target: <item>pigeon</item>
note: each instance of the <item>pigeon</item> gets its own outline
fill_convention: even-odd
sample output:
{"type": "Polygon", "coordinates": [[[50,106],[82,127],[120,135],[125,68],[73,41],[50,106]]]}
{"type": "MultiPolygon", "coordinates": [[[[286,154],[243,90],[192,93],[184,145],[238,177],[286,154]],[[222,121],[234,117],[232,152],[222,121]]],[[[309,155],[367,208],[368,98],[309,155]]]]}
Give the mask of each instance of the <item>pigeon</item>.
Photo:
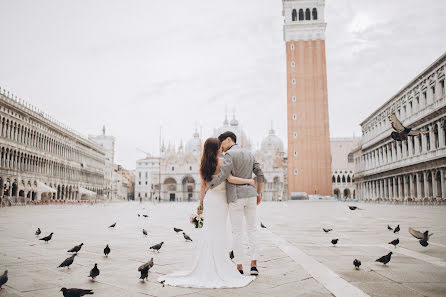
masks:
{"type": "Polygon", "coordinates": [[[62,291],[64,297],[80,297],[86,295],[93,295],[94,293],[92,290],[88,289],[89,290],[74,288],[70,288],[68,289],[64,287],[59,291],[62,291]]]}
{"type": "Polygon", "coordinates": [[[387,227],[389,231],[393,231],[393,228],[388,225],[387,227]]]}
{"type": "Polygon", "coordinates": [[[326,234],[327,233],[331,231],[333,230],[331,229],[327,229],[323,228],[323,230],[326,234]]]}
{"type": "Polygon", "coordinates": [[[380,262],[384,264],[385,266],[389,261],[390,263],[392,252],[389,252],[388,254],[381,257],[375,260],[375,262],[380,262]]]}
{"type": "Polygon", "coordinates": [[[40,235],[41,233],[40,227],[39,229],[38,227],[35,233],[36,236],[40,235]]]}
{"type": "Polygon", "coordinates": [[[73,264],[74,259],[77,254],[73,254],[73,255],[65,259],[58,267],[58,268],[61,267],[68,267],[69,270],[69,266],[73,264]]]}
{"type": "Polygon", "coordinates": [[[100,271],[97,266],[97,263],[95,263],[94,267],[91,269],[89,277],[90,277],[94,280],[98,275],[99,277],[100,271]]]}
{"type": "Polygon", "coordinates": [[[393,233],[398,233],[400,230],[400,225],[396,225],[398,226],[394,229],[393,233]]]}
{"type": "Polygon", "coordinates": [[[109,254],[111,250],[108,244],[107,244],[105,248],[104,249],[104,254],[107,258],[108,257],[108,253],[109,254]]]}
{"type": "Polygon", "coordinates": [[[149,270],[151,268],[155,265],[154,264],[153,257],[152,256],[151,260],[145,263],[138,267],[138,271],[141,271],[144,270],[147,266],[149,270]]]}
{"type": "Polygon", "coordinates": [[[8,280],[8,270],[5,270],[3,274],[0,277],[0,289],[2,289],[2,287],[8,280]]]}
{"type": "Polygon", "coordinates": [[[147,232],[144,228],[142,231],[143,234],[147,236],[148,233],[147,232]]]}
{"type": "Polygon", "coordinates": [[[362,209],[356,206],[348,206],[350,210],[362,210],[362,209]]]}
{"type": "Polygon", "coordinates": [[[361,261],[357,259],[354,259],[353,264],[354,265],[356,270],[359,270],[359,268],[361,265],[361,261]]]}
{"type": "Polygon", "coordinates": [[[192,240],[184,231],[183,233],[183,237],[184,237],[186,241],[192,241],[192,240]]]}
{"type": "Polygon", "coordinates": [[[110,228],[114,228],[116,226],[116,222],[114,223],[113,224],[108,227],[110,228]]]}
{"type": "Polygon", "coordinates": [[[399,239],[397,239],[399,238],[395,239],[392,241],[388,243],[394,245],[395,249],[396,247],[399,243],[399,239]]]}
{"type": "Polygon", "coordinates": [[[335,245],[337,244],[339,239],[332,239],[331,242],[334,246],[335,245]]]}
{"type": "Polygon", "coordinates": [[[82,247],[83,245],[83,243],[82,243],[79,245],[75,246],[66,252],[78,253],[82,247]]]}
{"type": "Polygon", "coordinates": [[[266,228],[266,227],[261,221],[260,224],[261,228],[266,228]]]}
{"type": "Polygon", "coordinates": [[[52,231],[49,235],[38,240],[44,240],[46,243],[52,239],[53,232],[52,231]]]}
{"type": "Polygon", "coordinates": [[[416,238],[419,239],[419,243],[424,247],[426,247],[428,246],[428,242],[433,233],[429,234],[429,231],[427,230],[423,233],[414,229],[410,227],[409,228],[409,233],[416,238]]]}
{"type": "Polygon", "coordinates": [[[140,214],[138,214],[138,217],[140,217],[140,214]]]}
{"type": "Polygon", "coordinates": [[[160,243],[152,246],[149,248],[157,251],[159,251],[164,243],[165,242],[162,242],[160,243]]]}
{"type": "Polygon", "coordinates": [[[427,130],[415,130],[412,128],[403,126],[402,124],[396,116],[397,115],[393,112],[389,118],[391,125],[394,130],[396,130],[391,133],[392,140],[393,139],[397,141],[401,141],[405,140],[410,136],[417,136],[421,134],[426,134],[430,132],[427,130]]]}
{"type": "Polygon", "coordinates": [[[229,253],[229,256],[231,260],[234,259],[234,255],[233,250],[229,253]]]}
{"type": "Polygon", "coordinates": [[[164,286],[162,287],[165,287],[165,283],[164,285],[165,281],[166,280],[163,280],[159,282],[164,286]]]}
{"type": "Polygon", "coordinates": [[[143,214],[143,217],[147,218],[148,216],[149,215],[143,214]]]}
{"type": "Polygon", "coordinates": [[[182,229],[174,227],[174,230],[176,233],[184,231],[182,229]]]}

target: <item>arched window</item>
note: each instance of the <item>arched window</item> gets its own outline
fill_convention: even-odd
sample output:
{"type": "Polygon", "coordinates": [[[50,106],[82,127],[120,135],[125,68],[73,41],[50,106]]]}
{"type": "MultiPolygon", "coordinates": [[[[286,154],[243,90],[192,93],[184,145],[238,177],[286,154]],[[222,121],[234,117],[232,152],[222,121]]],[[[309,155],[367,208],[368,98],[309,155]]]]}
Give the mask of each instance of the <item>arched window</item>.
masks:
{"type": "Polygon", "coordinates": [[[332,183],[335,183],[336,181],[334,174],[332,177],[332,183]]]}
{"type": "Polygon", "coordinates": [[[317,9],[315,8],[313,8],[312,11],[313,20],[317,20],[317,9]]]}
{"type": "Polygon", "coordinates": [[[345,183],[346,181],[346,179],[344,175],[342,177],[342,182],[345,183]]]}
{"type": "Polygon", "coordinates": [[[338,176],[337,179],[337,183],[340,183],[341,181],[340,176],[338,176]]]}
{"type": "Polygon", "coordinates": [[[300,9],[299,12],[299,21],[300,21],[304,20],[304,14],[303,9],[300,9]]]}
{"type": "Polygon", "coordinates": [[[350,183],[351,181],[351,179],[349,175],[347,177],[347,182],[350,183]]]}
{"type": "Polygon", "coordinates": [[[293,9],[292,12],[292,21],[297,21],[297,13],[296,9],[293,9]]]}
{"type": "Polygon", "coordinates": [[[310,10],[308,7],[305,12],[305,20],[311,20],[310,10]]]}

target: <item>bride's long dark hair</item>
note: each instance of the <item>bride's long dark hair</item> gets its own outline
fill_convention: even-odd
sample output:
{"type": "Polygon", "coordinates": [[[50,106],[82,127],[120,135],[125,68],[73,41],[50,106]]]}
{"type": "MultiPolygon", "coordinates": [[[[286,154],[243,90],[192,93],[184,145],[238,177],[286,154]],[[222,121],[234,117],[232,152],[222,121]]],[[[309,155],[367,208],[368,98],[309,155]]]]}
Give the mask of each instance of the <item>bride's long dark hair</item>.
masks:
{"type": "Polygon", "coordinates": [[[218,138],[208,138],[204,145],[203,153],[201,158],[200,171],[201,176],[204,181],[211,181],[212,177],[216,170],[218,163],[218,152],[220,148],[221,144],[218,138]]]}

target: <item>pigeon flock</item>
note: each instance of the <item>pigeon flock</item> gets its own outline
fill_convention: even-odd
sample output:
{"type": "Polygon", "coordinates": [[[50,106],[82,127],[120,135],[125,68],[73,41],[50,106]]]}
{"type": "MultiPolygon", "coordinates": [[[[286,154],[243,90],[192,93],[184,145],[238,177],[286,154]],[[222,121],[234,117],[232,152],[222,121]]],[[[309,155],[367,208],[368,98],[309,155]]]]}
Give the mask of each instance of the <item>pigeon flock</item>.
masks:
{"type": "MultiPolygon", "coordinates": [[[[429,234],[429,231],[422,232],[412,229],[414,228],[409,227],[409,233],[416,238],[419,239],[419,243],[424,247],[428,247],[428,242],[430,237],[434,233],[429,234]]],[[[392,252],[389,252],[388,254],[381,257],[375,260],[375,262],[379,262],[385,265],[390,262],[391,258],[392,252]]],[[[392,231],[394,234],[398,233],[401,229],[399,224],[394,228],[387,224],[388,231],[392,231]]],[[[387,243],[392,245],[396,248],[400,242],[399,237],[387,243]]],[[[361,261],[357,259],[354,259],[353,264],[357,271],[361,265],[361,261]]],[[[340,239],[336,238],[331,240],[332,245],[335,247],[339,240],[340,239]]],[[[349,209],[353,211],[356,210],[363,210],[355,206],[348,206],[349,209]]],[[[322,228],[325,233],[328,233],[334,229],[322,228]]]]}
{"type": "MultiPolygon", "coordinates": [[[[59,268],[65,268],[68,270],[75,260],[85,243],[81,243],[66,251],[73,254],[67,258],[56,267],[59,268]]],[[[93,295],[94,293],[92,289],[70,288],[62,287],[60,290],[64,297],[78,297],[86,295],[93,295]]],[[[140,275],[139,279],[143,282],[147,281],[150,270],[154,265],[154,258],[152,257],[149,261],[139,266],[138,271],[140,275]]],[[[88,276],[92,282],[95,282],[96,278],[100,276],[100,270],[97,263],[94,263],[94,267],[90,270],[90,274],[88,276]]],[[[0,290],[2,290],[2,286],[8,282],[8,270],[5,270],[3,274],[0,277],[0,290]]],[[[181,231],[186,242],[191,242],[192,238],[188,235],[182,229],[174,227],[174,231],[179,234],[181,231]]],[[[47,243],[53,239],[54,233],[52,231],[50,234],[38,239],[47,243]]],[[[160,252],[164,242],[161,242],[150,247],[149,249],[155,251],[160,252]]],[[[103,251],[105,258],[107,258],[111,252],[110,246],[107,243],[103,251]]],[[[34,234],[38,236],[42,234],[42,230],[38,227],[34,234]]],[[[148,235],[147,229],[141,229],[144,236],[148,235]]],[[[111,225],[107,228],[115,228],[117,225],[117,221],[111,225]]],[[[149,216],[147,214],[143,214],[144,218],[149,216]]],[[[161,282],[161,283],[164,288],[164,282],[161,282]]],[[[142,215],[138,214],[138,218],[142,215]]]]}

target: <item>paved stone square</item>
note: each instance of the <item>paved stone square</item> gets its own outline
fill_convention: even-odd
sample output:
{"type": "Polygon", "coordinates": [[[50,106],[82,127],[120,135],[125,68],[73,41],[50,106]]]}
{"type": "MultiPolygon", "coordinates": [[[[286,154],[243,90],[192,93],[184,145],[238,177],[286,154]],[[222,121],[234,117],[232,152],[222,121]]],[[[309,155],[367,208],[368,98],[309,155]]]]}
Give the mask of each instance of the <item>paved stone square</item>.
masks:
{"type": "MultiPolygon", "coordinates": [[[[446,222],[444,206],[415,206],[354,203],[364,210],[351,211],[344,202],[292,201],[288,202],[264,202],[259,207],[258,217],[268,229],[259,229],[260,258],[259,263],[260,276],[247,287],[238,289],[199,289],[164,287],[155,281],[159,275],[188,267],[192,261],[195,243],[186,243],[182,235],[174,233],[173,226],[182,228],[196,241],[199,237],[199,229],[195,229],[188,221],[189,216],[194,210],[197,203],[116,203],[92,205],[62,205],[10,207],[0,209],[0,274],[5,269],[9,269],[9,281],[0,292],[0,296],[62,296],[61,286],[94,289],[95,296],[324,296],[446,296],[446,222]],[[429,246],[424,248],[407,231],[409,226],[422,231],[426,229],[434,233],[429,246]],[[84,246],[70,269],[55,268],[70,254],[65,251],[82,242],[84,246]],[[147,261],[153,256],[155,264],[149,276],[149,281],[144,283],[139,280],[138,266],[147,261]],[[47,244],[38,240],[34,233],[38,226],[42,229],[42,236],[54,232],[53,239],[47,244]],[[87,276],[94,263],[98,263],[101,273],[96,282],[91,282],[87,276]],[[386,266],[373,261],[390,251],[394,252],[391,262],[386,266]],[[148,247],[162,241],[166,242],[159,253],[150,251],[148,247]],[[388,224],[394,227],[400,223],[401,230],[398,236],[387,230],[388,224]],[[356,271],[351,263],[356,257],[362,261],[361,269],[356,271]],[[396,238],[400,238],[400,245],[396,248],[386,243],[396,238]],[[106,244],[110,244],[111,252],[107,259],[102,252],[106,244]],[[339,243],[335,247],[329,242],[334,238],[339,238],[339,243]],[[322,227],[334,229],[328,234],[323,232],[322,227]],[[141,234],[144,227],[148,232],[148,237],[141,234]],[[107,227],[117,221],[116,229],[107,227]],[[141,214],[149,214],[147,219],[141,214]]],[[[247,266],[250,260],[244,259],[247,266]]]]}

